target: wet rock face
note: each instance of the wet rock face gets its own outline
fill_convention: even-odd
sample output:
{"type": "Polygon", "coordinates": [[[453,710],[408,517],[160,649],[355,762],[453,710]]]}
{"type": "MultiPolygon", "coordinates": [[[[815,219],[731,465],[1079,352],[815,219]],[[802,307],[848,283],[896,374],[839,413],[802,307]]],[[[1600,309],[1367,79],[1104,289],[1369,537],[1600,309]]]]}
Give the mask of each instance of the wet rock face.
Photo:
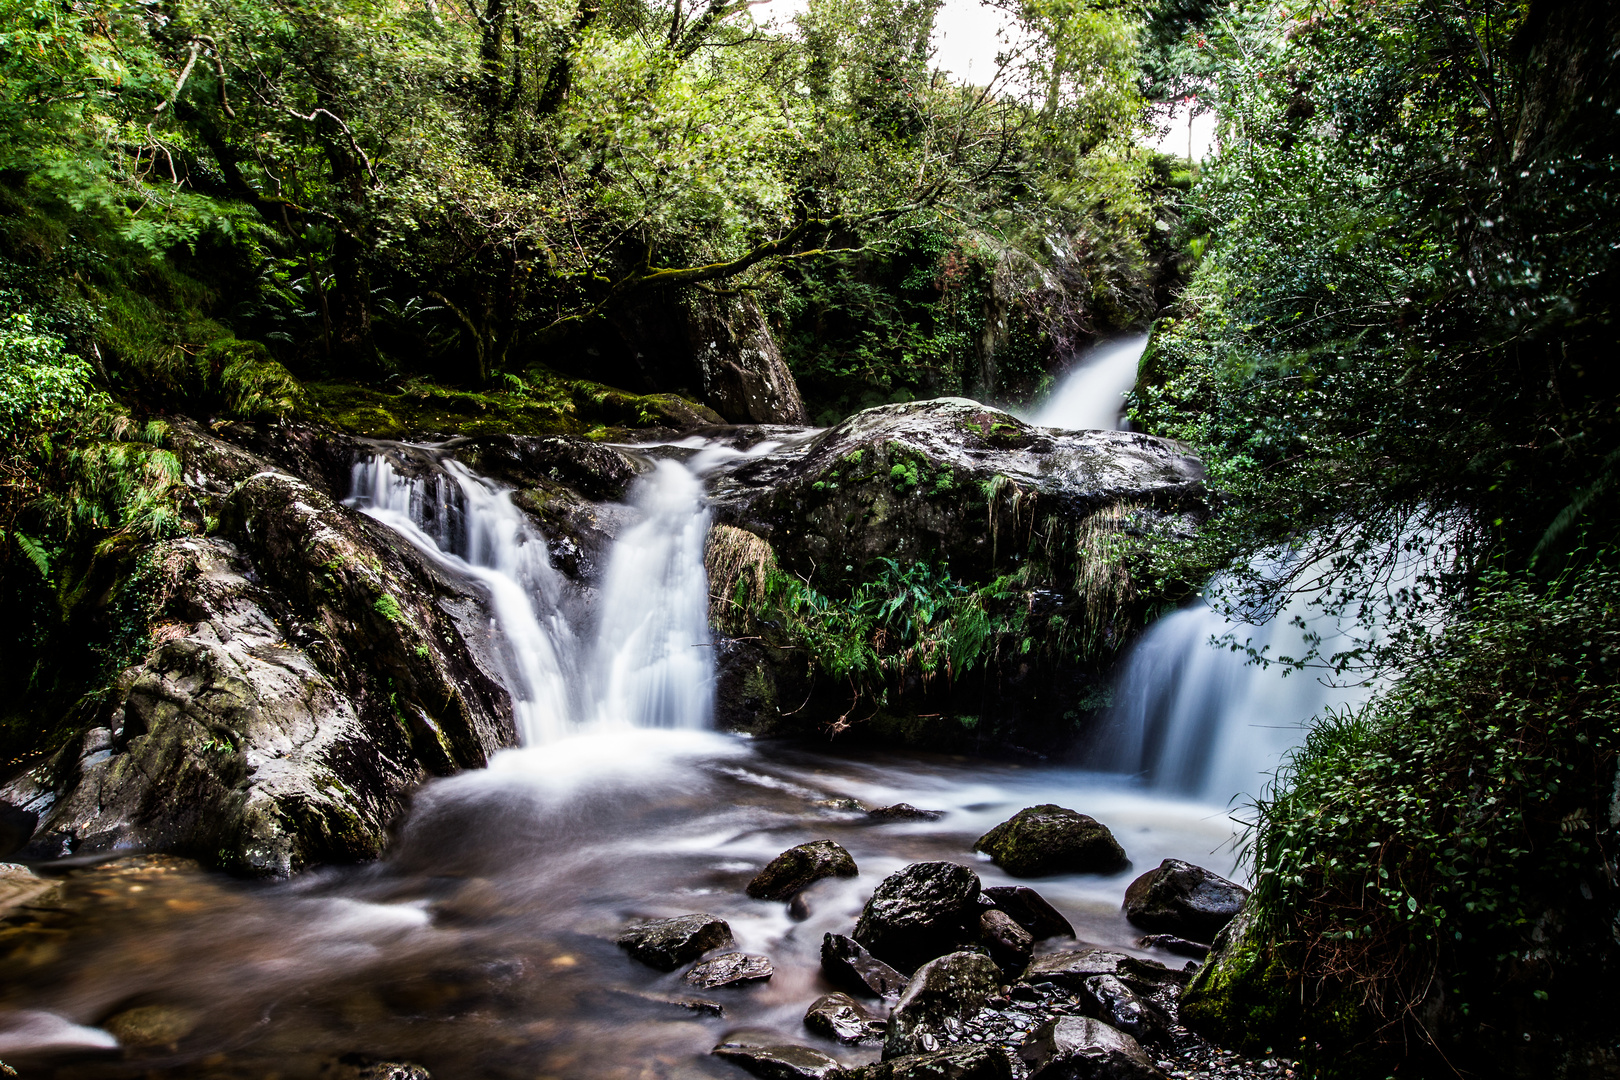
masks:
{"type": "Polygon", "coordinates": [[[964,866],[947,862],[914,863],[883,880],[865,906],[852,937],[879,959],[908,972],[958,946],[969,925],[976,926],[980,883],[976,873],[964,866]]]}
{"type": "Polygon", "coordinates": [[[693,358],[700,373],[705,403],[733,424],[807,424],[809,419],[795,381],[779,351],[768,323],[753,300],[747,297],[719,297],[697,294],[691,300],[686,330],[693,358]]]}
{"type": "Polygon", "coordinates": [[[989,854],[998,865],[1014,876],[1031,877],[1065,873],[1114,873],[1128,865],[1127,855],[1107,827],[1090,817],[1052,803],[1024,809],[979,839],[974,849],[989,854]]]}
{"type": "Polygon", "coordinates": [[[762,1033],[758,1042],[745,1033],[722,1042],[711,1051],[712,1055],[736,1065],[762,1080],[840,1080],[847,1075],[842,1065],[829,1055],[809,1047],[771,1042],[769,1033],[762,1033]]]}
{"type": "Polygon", "coordinates": [[[648,921],[628,928],[619,935],[616,943],[635,959],[649,966],[668,971],[696,959],[709,950],[730,944],[732,940],[731,928],[725,921],[711,915],[696,913],[673,918],[648,921]]]}
{"type": "Polygon", "coordinates": [[[1128,887],[1124,903],[1125,914],[1132,924],[1149,931],[1170,934],[1200,942],[1211,942],[1241,910],[1248,896],[1248,890],[1203,868],[1176,859],[1166,859],[1156,868],[1140,876],[1128,887]]]}
{"type": "Polygon", "coordinates": [[[636,477],[650,470],[650,463],[618,448],[588,439],[560,435],[535,437],[492,435],[456,440],[449,449],[453,456],[479,473],[516,488],[527,488],[546,481],[566,485],[586,498],[599,501],[621,501],[636,477]]]}
{"type": "Polygon", "coordinates": [[[1137,1042],[1129,1036],[1097,1020],[1086,1017],[1063,1017],[1047,1023],[1031,1034],[1018,1053],[1029,1066],[1029,1080],[1163,1080],[1163,1076],[1137,1042]]]}
{"type": "Polygon", "coordinates": [[[747,895],[755,899],[786,901],[817,880],[828,877],[849,877],[857,875],[858,869],[853,857],[835,841],[823,839],[796,846],[780,854],[763,868],[747,887],[747,895]]]}
{"type": "Polygon", "coordinates": [[[981,902],[988,902],[998,909],[1005,912],[1037,941],[1055,937],[1075,937],[1075,932],[1069,921],[1033,889],[1026,886],[995,886],[984,888],[981,893],[981,902]]]}
{"type": "MultiPolygon", "coordinates": [[[[387,822],[400,808],[404,794],[423,774],[420,751],[395,719],[375,723],[352,692],[320,663],[326,642],[251,578],[253,567],[234,544],[212,537],[167,542],[153,554],[163,592],[157,634],[160,642],[146,658],[119,678],[117,702],[104,726],[88,733],[63,791],[38,830],[60,850],[87,853],[134,846],[190,854],[250,875],[286,875],[314,862],[355,860],[374,855],[383,845],[387,822]]],[[[461,750],[434,742],[426,756],[441,769],[482,760],[475,738],[461,750]]]]}
{"type": "Polygon", "coordinates": [[[749,983],[769,980],[774,974],[774,968],[767,957],[737,952],[723,954],[700,962],[684,975],[685,982],[703,989],[714,989],[740,986],[749,983]]]}
{"type": "Polygon", "coordinates": [[[951,1035],[959,1035],[966,1021],[976,1016],[989,997],[997,992],[1001,984],[1001,972],[990,958],[978,953],[956,952],[932,960],[916,971],[890,1017],[884,1052],[889,1057],[934,1051],[944,1046],[951,1035]]]}
{"type": "Polygon", "coordinates": [[[858,1043],[883,1039],[886,1023],[873,1015],[846,993],[826,994],[814,1001],[805,1015],[805,1026],[818,1033],[845,1043],[858,1043]]]}
{"type": "Polygon", "coordinates": [[[898,1057],[856,1070],[853,1075],[860,1080],[1013,1080],[1014,1073],[1009,1055],[998,1048],[974,1045],[954,1047],[930,1053],[898,1057]]]}
{"type": "Polygon", "coordinates": [[[903,990],[907,981],[906,977],[894,968],[871,955],[857,942],[846,936],[828,933],[824,935],[821,951],[821,968],[826,977],[836,985],[861,996],[881,998],[897,998],[903,990]]]}
{"type": "Polygon", "coordinates": [[[768,538],[785,568],[803,575],[850,564],[858,570],[879,558],[947,560],[958,579],[984,579],[1026,547],[1028,524],[1049,513],[1074,523],[1105,507],[1129,503],[1161,522],[1202,514],[1203,466],[1176,443],[1143,435],[1119,432],[1070,432],[1034,427],[1001,410],[961,398],[946,398],[873,408],[857,414],[825,433],[807,453],[769,455],[736,465],[717,480],[710,493],[718,518],[768,538]]]}

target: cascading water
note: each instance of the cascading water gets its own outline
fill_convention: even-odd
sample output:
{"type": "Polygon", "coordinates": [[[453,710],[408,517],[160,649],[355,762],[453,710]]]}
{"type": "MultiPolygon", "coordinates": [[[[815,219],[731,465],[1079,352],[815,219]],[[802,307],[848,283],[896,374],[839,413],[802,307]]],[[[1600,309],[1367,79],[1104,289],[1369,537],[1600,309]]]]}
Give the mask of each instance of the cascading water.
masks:
{"type": "MultiPolygon", "coordinates": [[[[348,504],[391,527],[440,565],[479,581],[489,593],[490,609],[502,643],[503,681],[513,699],[519,737],[529,747],[581,732],[650,727],[697,728],[709,726],[713,688],[703,554],[709,520],[698,475],[680,462],[662,461],[636,485],[635,502],[644,517],[618,540],[608,556],[593,633],[579,634],[563,614],[564,579],[551,564],[545,540],[504,490],[453,460],[424,461],[422,469],[400,469],[389,453],[380,453],[353,466],[348,504]]],[[[406,448],[403,452],[428,456],[425,449],[406,448]]]]}
{"type": "Polygon", "coordinates": [[[1075,365],[1029,421],[1038,425],[1073,430],[1116,429],[1120,426],[1125,398],[1136,382],[1138,364],[1148,342],[1148,334],[1137,334],[1101,343],[1075,365]]]}

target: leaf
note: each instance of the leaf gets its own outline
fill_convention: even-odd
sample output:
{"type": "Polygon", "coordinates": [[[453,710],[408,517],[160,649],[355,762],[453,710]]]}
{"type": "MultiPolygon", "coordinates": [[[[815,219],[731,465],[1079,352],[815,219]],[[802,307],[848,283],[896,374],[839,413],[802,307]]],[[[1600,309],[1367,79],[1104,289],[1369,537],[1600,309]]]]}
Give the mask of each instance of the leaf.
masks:
{"type": "Polygon", "coordinates": [[[48,581],[51,577],[50,558],[44,547],[26,534],[19,532],[14,532],[14,536],[20,548],[24,554],[35,566],[43,578],[48,581]]]}

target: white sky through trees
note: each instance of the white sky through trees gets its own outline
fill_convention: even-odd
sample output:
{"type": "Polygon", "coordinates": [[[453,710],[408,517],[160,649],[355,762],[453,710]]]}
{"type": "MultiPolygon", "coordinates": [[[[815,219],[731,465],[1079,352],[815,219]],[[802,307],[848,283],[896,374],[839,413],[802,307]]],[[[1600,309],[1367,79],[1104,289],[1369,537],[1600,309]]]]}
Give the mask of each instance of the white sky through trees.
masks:
{"type": "MultiPolygon", "coordinates": [[[[935,64],[963,82],[976,82],[994,71],[996,53],[1011,43],[1013,31],[1007,14],[979,0],[946,0],[936,16],[933,44],[936,50],[935,64]]],[[[1169,132],[1152,144],[1163,153],[1184,157],[1189,154],[1189,124],[1186,109],[1179,106],[1168,120],[1169,132]]],[[[1213,140],[1216,119],[1211,111],[1191,118],[1191,152],[1194,159],[1201,160],[1209,154],[1213,140]]],[[[753,9],[760,22],[771,20],[785,25],[807,6],[807,0],[765,0],[753,9]]]]}

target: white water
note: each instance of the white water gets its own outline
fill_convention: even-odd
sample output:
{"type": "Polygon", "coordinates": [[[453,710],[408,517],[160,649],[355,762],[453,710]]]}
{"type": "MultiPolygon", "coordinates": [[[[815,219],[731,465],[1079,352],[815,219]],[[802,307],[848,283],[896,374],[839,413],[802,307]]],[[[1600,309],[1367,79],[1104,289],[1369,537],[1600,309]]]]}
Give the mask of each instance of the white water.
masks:
{"type": "Polygon", "coordinates": [[[1135,384],[1139,362],[1148,342],[1148,334],[1137,334],[1100,343],[1076,363],[1055,388],[1043,406],[1029,420],[1037,425],[1073,430],[1112,430],[1120,427],[1126,396],[1135,384]]]}
{"type": "Polygon", "coordinates": [[[642,516],[611,548],[590,626],[574,627],[563,614],[564,579],[552,565],[544,538],[512,501],[511,493],[448,459],[414,477],[401,472],[387,454],[380,454],[353,466],[349,504],[392,528],[441,565],[479,581],[487,592],[505,666],[503,682],[512,696],[519,737],[526,747],[547,744],[580,732],[652,727],[699,728],[710,724],[714,677],[707,618],[707,589],[703,558],[708,521],[699,477],[685,465],[661,460],[631,493],[642,516]]]}

